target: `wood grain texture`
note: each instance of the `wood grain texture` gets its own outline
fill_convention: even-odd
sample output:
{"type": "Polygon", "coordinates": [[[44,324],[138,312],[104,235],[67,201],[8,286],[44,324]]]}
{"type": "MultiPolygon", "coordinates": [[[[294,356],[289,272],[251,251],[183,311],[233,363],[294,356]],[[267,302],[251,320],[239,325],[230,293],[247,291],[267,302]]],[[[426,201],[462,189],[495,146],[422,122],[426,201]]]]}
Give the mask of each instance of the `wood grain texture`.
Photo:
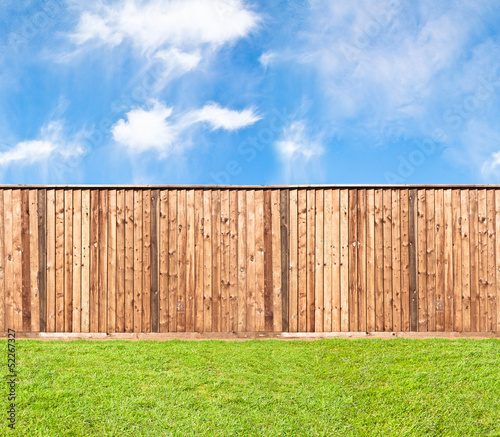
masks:
{"type": "Polygon", "coordinates": [[[195,292],[195,258],[196,254],[195,237],[195,190],[188,190],[186,194],[186,276],[186,332],[195,332],[195,321],[196,317],[195,306],[196,297],[195,292]]]}
{"type": "Polygon", "coordinates": [[[194,308],[195,314],[195,332],[203,332],[204,328],[204,245],[204,194],[202,190],[195,190],[194,197],[194,224],[195,228],[194,232],[195,270],[195,282],[194,286],[195,300],[194,308]]]}
{"type": "Polygon", "coordinates": [[[340,190],[334,189],[332,192],[332,332],[341,332],[341,264],[342,260],[341,245],[341,227],[340,190]]]}
{"type": "MultiPolygon", "coordinates": [[[[280,241],[279,249],[280,251],[281,273],[279,278],[273,265],[273,274],[275,279],[273,280],[274,288],[279,284],[279,289],[281,296],[282,325],[281,330],[285,332],[290,331],[293,323],[290,319],[293,315],[297,316],[296,303],[296,245],[294,248],[294,264],[292,267],[292,258],[291,254],[292,246],[292,241],[290,217],[291,211],[291,194],[290,190],[275,190],[274,193],[273,205],[276,209],[274,202],[279,202],[280,226],[280,231],[279,235],[280,241]],[[295,275],[294,284],[294,297],[295,311],[292,311],[292,293],[291,289],[292,275],[295,275]]],[[[275,239],[277,238],[275,224],[276,217],[273,214],[273,249],[277,249],[275,239]]],[[[279,321],[277,316],[274,320],[274,330],[279,329],[279,321]]],[[[296,243],[297,236],[296,231],[296,218],[295,221],[295,229],[294,242],[296,243]]],[[[280,298],[275,290],[276,305],[280,305],[276,300],[280,298]]],[[[295,195],[295,212],[296,210],[296,193],[295,195]]],[[[276,259],[272,261],[276,264],[276,259]]],[[[277,211],[272,213],[276,214],[277,211]]]]}
{"type": "Polygon", "coordinates": [[[366,193],[366,189],[358,190],[357,201],[357,291],[358,313],[358,319],[357,330],[366,332],[367,328],[367,258],[367,216],[366,193]]]}
{"type": "Polygon", "coordinates": [[[461,190],[460,208],[461,222],[461,246],[462,258],[461,262],[462,278],[461,290],[462,290],[463,332],[470,332],[471,328],[471,309],[470,268],[470,240],[469,217],[469,189],[461,190]]]}
{"type": "MultiPolygon", "coordinates": [[[[288,276],[288,268],[283,276],[283,264],[282,257],[286,258],[285,265],[287,265],[288,256],[284,256],[282,252],[288,253],[288,244],[283,252],[282,247],[282,241],[281,237],[282,227],[282,222],[280,198],[280,190],[272,190],[271,195],[271,211],[272,255],[271,259],[272,267],[272,309],[273,315],[272,319],[273,323],[270,330],[276,332],[281,331],[288,332],[288,294],[283,295],[283,289],[288,287],[287,283],[283,288],[282,277],[287,280],[288,276]]],[[[288,243],[288,213],[289,209],[288,200],[288,191],[282,190],[286,193],[285,220],[286,227],[284,226],[288,243]]]]}
{"type": "Polygon", "coordinates": [[[22,284],[21,307],[21,330],[27,332],[31,330],[31,308],[30,267],[30,223],[29,200],[29,190],[24,188],[21,192],[21,249],[22,251],[21,256],[22,284]]]}
{"type": "MultiPolygon", "coordinates": [[[[288,331],[293,332],[298,332],[299,308],[299,279],[298,275],[299,265],[299,255],[298,250],[299,246],[298,219],[298,190],[293,189],[289,191],[289,228],[288,253],[289,263],[285,266],[288,270],[288,299],[289,303],[288,320],[288,331]]],[[[282,232],[282,240],[283,238],[283,230],[282,232]]]]}
{"type": "Polygon", "coordinates": [[[435,258],[436,254],[435,247],[435,232],[436,227],[435,220],[435,191],[431,189],[426,191],[426,244],[427,248],[426,261],[426,267],[427,315],[427,331],[436,331],[436,265],[435,258]]]}
{"type": "Polygon", "coordinates": [[[124,229],[125,236],[124,245],[124,303],[124,332],[134,332],[134,190],[125,190],[124,229]]]}
{"type": "Polygon", "coordinates": [[[462,261],[462,256],[461,252],[462,246],[461,236],[462,232],[461,225],[461,205],[460,190],[452,190],[452,207],[453,233],[452,231],[453,247],[453,330],[459,332],[463,331],[462,302],[462,271],[461,267],[462,261]]]}
{"type": "Polygon", "coordinates": [[[418,331],[418,300],[417,277],[417,258],[416,235],[417,224],[415,219],[416,211],[416,190],[410,189],[408,195],[408,209],[409,225],[408,229],[409,235],[409,305],[410,331],[418,331]]]}
{"type": "Polygon", "coordinates": [[[314,300],[315,304],[314,309],[314,332],[323,332],[324,330],[323,324],[324,320],[324,190],[316,190],[315,195],[315,234],[314,236],[315,246],[314,290],[314,300]]]}
{"type": "MultiPolygon", "coordinates": [[[[3,204],[4,210],[4,236],[5,240],[4,244],[5,286],[4,319],[5,329],[7,330],[16,328],[14,324],[13,296],[14,290],[14,264],[13,249],[12,226],[13,217],[12,214],[12,190],[7,188],[4,192],[4,200],[3,204]]],[[[52,229],[53,220],[48,224],[48,229],[52,229]]],[[[49,324],[49,329],[52,329],[52,323],[49,324]]],[[[53,310],[49,313],[52,314],[53,310]]]]}
{"type": "Polygon", "coordinates": [[[99,190],[99,228],[98,249],[99,253],[98,257],[99,261],[98,274],[98,306],[99,310],[98,319],[98,332],[107,332],[107,321],[108,299],[107,281],[108,267],[107,249],[108,243],[108,190],[99,190]]]}
{"type": "MultiPolygon", "coordinates": [[[[38,282],[40,298],[40,308],[39,312],[40,316],[40,331],[45,332],[47,328],[47,256],[47,248],[46,244],[47,234],[46,208],[47,200],[47,189],[40,189],[37,194],[38,200],[38,254],[39,258],[38,267],[38,282]]],[[[3,222],[3,235],[5,239],[5,222],[3,222]]],[[[4,192],[2,192],[2,209],[3,206],[4,192]]],[[[3,208],[2,210],[1,218],[3,221],[4,213],[3,208]]],[[[4,254],[5,252],[5,240],[4,242],[4,254]]]]}
{"type": "MultiPolygon", "coordinates": [[[[58,189],[56,191],[55,210],[56,215],[55,222],[55,279],[56,317],[56,332],[64,332],[64,310],[65,306],[64,291],[64,279],[65,273],[64,269],[65,265],[64,244],[65,211],[64,190],[58,189]]],[[[98,304],[98,297],[96,294],[94,303],[95,302],[96,307],[98,304]]],[[[95,332],[98,332],[98,327],[96,323],[94,326],[95,332]]],[[[98,238],[96,235],[96,242],[98,242],[98,238]]],[[[96,286],[96,293],[97,291],[97,284],[96,286]]]]}
{"type": "Polygon", "coordinates": [[[410,317],[409,313],[410,305],[410,287],[409,289],[410,279],[409,250],[410,250],[409,241],[409,189],[403,189],[400,193],[401,221],[401,330],[405,332],[410,331],[410,317]]]}
{"type": "MultiPolygon", "coordinates": [[[[38,218],[38,195],[37,190],[31,189],[29,192],[29,251],[30,255],[29,260],[30,290],[31,317],[29,329],[32,332],[40,332],[40,312],[39,257],[38,218]]],[[[3,242],[3,222],[1,219],[3,215],[2,207],[0,206],[0,265],[1,269],[0,278],[0,309],[3,314],[3,289],[4,285],[3,268],[4,240],[3,242]]],[[[0,205],[3,206],[3,193],[0,193],[0,205]]],[[[0,326],[3,326],[3,317],[0,321],[0,326]]]]}
{"type": "Polygon", "coordinates": [[[116,315],[115,332],[125,332],[125,190],[117,190],[116,209],[116,315]]]}
{"type": "Polygon", "coordinates": [[[487,331],[492,332],[496,331],[497,321],[497,307],[496,284],[496,256],[495,252],[496,248],[495,239],[495,212],[496,208],[495,201],[495,193],[493,189],[488,189],[486,194],[487,198],[487,251],[488,256],[487,281],[487,331]]]}
{"type": "Polygon", "coordinates": [[[444,190],[440,189],[435,191],[435,241],[436,263],[436,288],[435,301],[436,327],[436,331],[443,331],[445,324],[444,309],[445,311],[445,283],[444,279],[445,271],[444,265],[445,235],[444,210],[444,190]]]}
{"type": "Polygon", "coordinates": [[[89,326],[90,332],[98,332],[98,315],[99,311],[98,288],[99,252],[98,246],[99,242],[99,190],[91,190],[90,193],[90,285],[89,308],[89,326]]]}
{"type": "Polygon", "coordinates": [[[391,214],[392,220],[392,277],[393,299],[393,326],[392,330],[397,332],[402,331],[401,308],[401,219],[400,198],[400,194],[399,190],[392,190],[392,210],[391,214]]]}
{"type": "Polygon", "coordinates": [[[393,331],[393,295],[392,272],[392,190],[383,190],[383,252],[384,274],[384,299],[384,331],[393,331]]]}
{"type": "Polygon", "coordinates": [[[444,285],[445,299],[444,315],[445,331],[453,331],[453,258],[453,226],[452,203],[452,190],[448,190],[444,190],[444,228],[445,232],[444,251],[444,285]]]}
{"type": "Polygon", "coordinates": [[[142,292],[142,332],[151,332],[151,261],[151,190],[143,190],[143,196],[142,200],[143,212],[142,224],[143,228],[142,234],[143,238],[142,245],[142,263],[143,269],[142,292]]]}
{"type": "Polygon", "coordinates": [[[232,332],[237,332],[238,328],[239,301],[238,296],[238,281],[239,275],[238,260],[238,238],[239,240],[238,231],[239,218],[238,209],[238,194],[237,190],[230,190],[229,195],[230,222],[229,227],[230,236],[229,241],[229,298],[229,321],[228,330],[232,332]]]}
{"type": "Polygon", "coordinates": [[[159,267],[158,244],[159,206],[159,190],[151,190],[150,222],[151,220],[150,239],[151,274],[150,285],[150,316],[151,332],[159,332],[159,267]]]}
{"type": "Polygon", "coordinates": [[[168,191],[168,255],[168,332],[177,332],[177,313],[179,300],[178,291],[178,248],[177,244],[178,230],[178,190],[172,189],[168,191]]]}
{"type": "MultiPolygon", "coordinates": [[[[81,285],[81,332],[86,333],[90,332],[90,262],[90,197],[90,190],[82,190],[82,260],[81,285]]],[[[47,240],[49,241],[48,234],[47,233],[47,240]]]]}
{"type": "Polygon", "coordinates": [[[178,274],[177,287],[177,325],[176,332],[186,332],[186,257],[187,235],[187,229],[186,190],[178,190],[177,223],[177,270],[178,274]]]}
{"type": "Polygon", "coordinates": [[[348,260],[349,266],[348,270],[349,286],[349,299],[348,303],[349,309],[349,331],[358,331],[358,306],[357,267],[358,269],[357,260],[358,247],[357,224],[358,217],[357,216],[357,197],[358,193],[357,190],[349,190],[349,206],[348,243],[349,241],[348,249],[349,256],[348,260]]]}
{"type": "Polygon", "coordinates": [[[212,234],[212,226],[211,222],[212,212],[212,196],[211,191],[203,191],[203,211],[204,215],[203,220],[203,235],[204,239],[203,252],[203,300],[204,312],[203,317],[204,323],[203,332],[212,332],[212,244],[211,240],[212,234]]]}
{"type": "Polygon", "coordinates": [[[212,251],[211,258],[212,297],[211,314],[212,312],[212,326],[211,328],[213,332],[221,332],[221,269],[220,262],[221,258],[220,223],[221,210],[220,195],[220,190],[212,190],[211,195],[212,195],[211,234],[212,251]]]}
{"type": "Polygon", "coordinates": [[[417,204],[416,208],[417,212],[417,236],[416,240],[417,244],[417,276],[418,300],[417,304],[418,308],[418,331],[428,331],[427,288],[427,236],[426,213],[426,205],[427,201],[426,196],[426,190],[417,190],[417,204]]]}
{"type": "Polygon", "coordinates": [[[323,314],[323,332],[332,332],[332,290],[333,284],[332,280],[333,260],[332,220],[333,218],[333,205],[332,200],[333,194],[331,188],[324,191],[324,271],[323,275],[324,281],[324,292],[323,305],[324,309],[323,314]]]}
{"type": "Polygon", "coordinates": [[[349,259],[349,194],[348,190],[341,190],[340,193],[340,314],[340,325],[341,331],[349,331],[350,324],[349,321],[349,259]]]}
{"type": "Polygon", "coordinates": [[[366,255],[366,323],[366,331],[376,331],[376,318],[375,295],[375,271],[376,267],[375,252],[375,191],[371,189],[366,191],[366,204],[367,208],[366,217],[366,230],[367,234],[366,255]]]}
{"type": "Polygon", "coordinates": [[[307,332],[314,332],[315,324],[315,252],[315,212],[316,208],[315,201],[315,190],[307,190],[306,194],[307,202],[307,216],[306,220],[307,224],[306,228],[306,258],[307,256],[306,269],[306,328],[307,332]]]}
{"type": "Polygon", "coordinates": [[[265,247],[264,234],[265,230],[264,225],[264,190],[256,190],[255,193],[255,273],[255,330],[261,332],[265,331],[265,316],[264,312],[265,302],[265,264],[265,247]]]}
{"type": "Polygon", "coordinates": [[[229,286],[230,281],[229,277],[230,259],[230,215],[229,190],[221,190],[221,201],[220,224],[220,275],[221,298],[221,332],[228,332],[230,323],[229,321],[230,315],[229,286]]]}
{"type": "Polygon", "coordinates": [[[107,232],[108,236],[107,253],[107,289],[108,293],[107,300],[107,332],[116,332],[117,296],[116,297],[117,261],[117,194],[116,190],[108,190],[108,227],[107,232]]]}
{"type": "Polygon", "coordinates": [[[255,190],[249,190],[246,194],[247,205],[246,206],[247,218],[246,222],[247,226],[247,245],[246,243],[247,252],[246,256],[247,264],[246,305],[246,331],[256,331],[255,315],[256,277],[256,271],[255,252],[256,248],[255,233],[255,190]]]}
{"type": "Polygon", "coordinates": [[[238,249],[238,290],[237,294],[238,304],[238,314],[237,331],[242,332],[246,330],[247,322],[247,238],[247,205],[246,192],[242,190],[238,192],[238,249]]]}
{"type": "Polygon", "coordinates": [[[72,332],[81,332],[82,298],[82,190],[73,190],[73,236],[72,240],[73,244],[72,253],[72,297],[73,301],[72,312],[72,332]]]}
{"type": "Polygon", "coordinates": [[[298,332],[307,332],[307,190],[299,190],[298,193],[298,328],[298,332]]]}

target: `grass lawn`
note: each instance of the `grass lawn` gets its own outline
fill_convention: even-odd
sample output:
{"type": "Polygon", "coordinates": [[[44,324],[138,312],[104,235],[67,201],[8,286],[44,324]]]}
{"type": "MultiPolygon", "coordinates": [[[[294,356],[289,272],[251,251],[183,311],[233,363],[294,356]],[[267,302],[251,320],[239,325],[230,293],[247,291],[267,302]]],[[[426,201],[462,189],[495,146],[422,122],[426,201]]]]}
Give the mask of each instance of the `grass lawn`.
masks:
{"type": "MultiPolygon", "coordinates": [[[[18,373],[16,431],[7,428],[7,385],[3,390],[0,435],[52,436],[89,436],[288,435],[467,436],[500,436],[500,340],[345,340],[285,341],[272,340],[237,342],[208,341],[192,342],[177,341],[159,342],[96,341],[48,342],[18,339],[16,355],[18,373]]],[[[7,346],[3,340],[4,358],[4,374],[7,374],[7,346]]]]}

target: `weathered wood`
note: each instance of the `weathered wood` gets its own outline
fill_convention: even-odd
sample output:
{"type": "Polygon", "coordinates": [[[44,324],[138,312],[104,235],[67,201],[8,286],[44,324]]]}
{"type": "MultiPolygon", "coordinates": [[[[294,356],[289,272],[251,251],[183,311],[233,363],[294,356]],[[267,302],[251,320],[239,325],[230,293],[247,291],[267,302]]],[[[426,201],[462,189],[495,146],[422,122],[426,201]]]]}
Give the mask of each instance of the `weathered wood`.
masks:
{"type": "Polygon", "coordinates": [[[341,231],[340,227],[341,221],[340,196],[340,190],[333,189],[332,192],[332,332],[341,332],[341,262],[342,258],[341,249],[341,231]]]}
{"type": "Polygon", "coordinates": [[[247,262],[246,307],[246,331],[256,331],[255,316],[256,273],[255,250],[256,250],[255,231],[255,190],[251,190],[246,193],[247,206],[246,204],[247,216],[247,252],[246,256],[247,262]]]}
{"type": "Polygon", "coordinates": [[[358,331],[358,308],[357,263],[358,243],[357,230],[357,190],[349,190],[349,224],[348,231],[349,235],[348,239],[349,243],[349,275],[348,273],[349,281],[349,331],[358,331]]]}
{"type": "Polygon", "coordinates": [[[410,298],[409,305],[410,331],[418,331],[418,301],[417,278],[417,261],[416,232],[415,213],[416,215],[416,190],[410,189],[408,195],[408,209],[409,225],[408,229],[409,251],[409,288],[410,298]]]}
{"type": "MultiPolygon", "coordinates": [[[[90,310],[90,196],[90,190],[83,190],[82,193],[82,268],[81,311],[81,333],[90,332],[90,318],[89,314],[90,310]]],[[[49,241],[48,234],[47,233],[47,240],[49,241]]]]}
{"type": "Polygon", "coordinates": [[[134,218],[134,190],[125,190],[125,205],[124,216],[125,238],[124,259],[125,263],[124,280],[124,332],[134,332],[134,218]]]}
{"type": "Polygon", "coordinates": [[[168,211],[168,332],[177,332],[177,309],[179,301],[178,290],[178,248],[177,244],[178,228],[178,190],[173,189],[168,191],[168,203],[169,207],[168,211]]]}
{"type": "Polygon", "coordinates": [[[433,189],[431,189],[426,192],[426,244],[427,248],[426,271],[427,311],[427,331],[436,331],[436,278],[435,247],[435,193],[433,189]]]}
{"type": "MultiPolygon", "coordinates": [[[[271,330],[277,332],[282,331],[286,332],[288,329],[288,301],[283,299],[282,290],[282,268],[281,233],[281,219],[280,196],[279,190],[272,190],[271,195],[271,210],[272,256],[271,260],[272,266],[272,296],[271,301],[273,314],[271,330]],[[283,315],[283,308],[286,307],[285,315],[283,315]],[[284,325],[282,321],[286,321],[284,325]]],[[[285,229],[288,230],[288,218],[285,218],[285,229]]],[[[286,206],[285,215],[288,213],[288,205],[286,206]]],[[[288,201],[288,193],[284,189],[285,193],[288,201]]],[[[287,271],[285,276],[287,276],[287,271]]]]}
{"type": "MultiPolygon", "coordinates": [[[[64,332],[64,310],[65,306],[64,291],[64,269],[65,265],[64,246],[64,226],[65,222],[64,199],[64,190],[58,189],[56,192],[56,202],[55,206],[56,210],[55,239],[55,284],[56,306],[56,332],[64,332]]],[[[95,304],[98,305],[98,298],[96,294],[95,304]]],[[[98,332],[98,327],[96,323],[95,328],[95,332],[98,332]]],[[[96,238],[96,242],[98,242],[98,238],[96,238]]]]}
{"type": "Polygon", "coordinates": [[[158,264],[159,260],[158,253],[158,220],[157,220],[159,209],[158,207],[159,203],[159,190],[152,190],[151,195],[150,218],[151,216],[150,243],[151,275],[150,284],[150,316],[151,332],[159,332],[159,286],[158,282],[159,276],[159,268],[158,264]]]}
{"type": "Polygon", "coordinates": [[[186,276],[186,332],[195,332],[195,321],[196,317],[195,308],[195,249],[196,251],[195,242],[195,190],[188,190],[186,194],[186,276]]]}
{"type": "Polygon", "coordinates": [[[383,224],[384,220],[383,209],[383,190],[375,190],[375,221],[374,225],[375,237],[375,318],[375,331],[384,331],[384,261],[383,254],[384,249],[383,224]]]}
{"type": "Polygon", "coordinates": [[[265,288],[264,279],[265,265],[264,267],[265,260],[264,251],[265,253],[264,240],[264,190],[256,190],[255,193],[255,272],[255,331],[265,331],[265,316],[264,312],[265,302],[265,288]]]}
{"type": "Polygon", "coordinates": [[[314,332],[323,332],[324,330],[323,324],[324,316],[324,195],[323,190],[316,190],[315,197],[315,236],[314,234],[315,248],[314,289],[314,300],[315,304],[314,308],[315,312],[314,317],[314,332]]]}
{"type": "Polygon", "coordinates": [[[440,189],[435,191],[435,240],[436,262],[436,295],[435,302],[436,324],[436,331],[444,331],[445,319],[444,313],[445,307],[445,285],[444,278],[445,272],[444,261],[445,239],[444,209],[444,190],[440,189]]]}
{"type": "Polygon", "coordinates": [[[393,299],[393,325],[392,330],[397,332],[402,331],[401,310],[401,221],[400,198],[400,192],[397,190],[392,190],[392,210],[391,214],[392,220],[392,277],[393,299]]]}
{"type": "Polygon", "coordinates": [[[452,242],[453,251],[453,330],[459,332],[463,330],[462,303],[462,268],[461,270],[462,259],[461,248],[462,250],[461,232],[461,221],[460,190],[452,190],[452,210],[453,230],[452,235],[453,243],[452,242]]]}
{"type": "Polygon", "coordinates": [[[211,237],[212,248],[211,265],[212,287],[212,325],[211,330],[214,332],[221,332],[221,271],[220,260],[221,256],[220,237],[220,217],[221,213],[220,190],[212,190],[212,216],[211,224],[212,230],[211,237]]]}
{"type": "Polygon", "coordinates": [[[471,329],[471,310],[470,305],[471,301],[470,278],[470,256],[469,205],[469,189],[461,190],[460,209],[461,207],[461,246],[462,260],[461,264],[462,276],[462,301],[463,323],[463,331],[469,332],[471,329]]]}
{"type": "MultiPolygon", "coordinates": [[[[29,261],[31,318],[31,322],[29,327],[29,331],[36,332],[40,331],[40,316],[39,273],[38,216],[38,195],[37,190],[30,189],[29,192],[29,261]]],[[[0,277],[0,313],[2,313],[2,320],[0,320],[0,327],[3,326],[3,291],[4,284],[3,257],[4,251],[3,228],[3,193],[0,193],[0,277]]]]}
{"type": "MultiPolygon", "coordinates": [[[[6,263],[5,254],[5,249],[4,214],[4,190],[0,190],[0,331],[8,331],[9,327],[6,326],[5,321],[5,261],[6,263]]],[[[39,272],[35,272],[36,275],[39,272]]],[[[31,227],[31,220],[30,225],[31,227]]],[[[31,196],[30,199],[31,202],[31,196]]],[[[32,272],[33,275],[33,269],[32,272]]]]}
{"type": "Polygon", "coordinates": [[[332,266],[333,252],[332,229],[333,207],[332,200],[333,194],[331,188],[324,191],[324,274],[324,294],[323,305],[324,309],[323,314],[323,332],[332,332],[332,266]]]}
{"type": "Polygon", "coordinates": [[[178,274],[177,289],[177,309],[176,332],[182,332],[186,331],[186,251],[187,239],[186,190],[178,190],[177,225],[177,270],[178,274]]]}
{"type": "Polygon", "coordinates": [[[453,249],[453,227],[452,204],[452,190],[444,190],[444,226],[445,230],[444,253],[444,280],[445,302],[445,331],[453,331],[453,249]]]}
{"type": "Polygon", "coordinates": [[[366,191],[366,331],[375,331],[376,327],[375,306],[375,270],[376,266],[375,261],[375,191],[372,189],[366,191]]]}
{"type": "Polygon", "coordinates": [[[298,210],[298,323],[297,328],[298,332],[307,332],[307,246],[307,190],[298,190],[298,202],[297,206],[298,210]]]}
{"type": "MultiPolygon", "coordinates": [[[[13,217],[12,216],[12,190],[7,188],[4,192],[4,235],[5,241],[4,246],[5,284],[4,325],[6,330],[15,329],[14,322],[13,300],[14,284],[14,266],[13,249],[12,226],[13,217]]],[[[47,229],[51,228],[50,223],[47,229]]],[[[49,328],[53,328],[51,324],[49,328]]]]}
{"type": "Polygon", "coordinates": [[[264,244],[263,243],[264,250],[264,327],[264,331],[270,332],[273,331],[273,319],[274,315],[273,300],[273,269],[272,220],[272,201],[271,197],[272,193],[270,190],[264,190],[264,244]]]}
{"type": "Polygon", "coordinates": [[[350,268],[349,259],[349,194],[348,190],[341,190],[340,193],[340,305],[341,331],[349,331],[349,266],[350,268]]]}
{"type": "Polygon", "coordinates": [[[71,332],[73,327],[73,306],[74,302],[73,295],[73,215],[73,190],[65,190],[64,193],[64,273],[64,332],[71,332]]]}
{"type": "Polygon", "coordinates": [[[289,226],[288,257],[289,261],[285,267],[288,269],[288,299],[289,303],[288,318],[288,332],[298,332],[299,304],[299,285],[298,280],[299,256],[298,251],[299,245],[298,222],[298,190],[293,189],[289,191],[289,226]]]}
{"type": "Polygon", "coordinates": [[[117,262],[117,194],[116,190],[108,190],[108,227],[107,231],[108,235],[107,254],[107,261],[108,265],[107,270],[107,289],[108,293],[107,302],[107,332],[116,332],[116,314],[117,298],[116,294],[117,262]]]}
{"type": "Polygon", "coordinates": [[[307,219],[306,242],[306,255],[307,259],[306,282],[306,330],[309,332],[314,332],[315,324],[315,298],[314,294],[315,286],[315,280],[314,276],[315,270],[315,243],[314,239],[315,235],[315,212],[316,208],[315,203],[315,190],[307,190],[307,219]]]}
{"type": "Polygon", "coordinates": [[[221,303],[221,332],[229,332],[229,314],[230,310],[229,291],[229,285],[230,281],[229,277],[230,257],[229,249],[230,231],[229,190],[221,190],[221,201],[220,224],[220,275],[221,303]]]}
{"type": "MultiPolygon", "coordinates": [[[[17,189],[12,190],[12,248],[13,270],[13,289],[12,293],[13,311],[13,325],[15,330],[19,332],[23,330],[22,297],[22,205],[21,190],[17,189]]],[[[62,250],[60,252],[62,255],[62,250]]]]}
{"type": "Polygon", "coordinates": [[[138,190],[134,190],[131,194],[133,197],[133,332],[141,332],[142,328],[142,305],[143,259],[143,225],[142,221],[143,217],[143,206],[142,191],[138,190]]]}
{"type": "Polygon", "coordinates": [[[497,325],[493,330],[500,333],[500,190],[495,190],[495,232],[496,254],[496,285],[495,289],[497,316],[496,314],[497,325]]]}
{"type": "Polygon", "coordinates": [[[29,199],[29,190],[24,188],[21,192],[21,239],[22,281],[21,312],[22,310],[21,330],[26,332],[31,330],[31,308],[30,267],[30,222],[29,199]]]}
{"type": "Polygon", "coordinates": [[[426,205],[427,201],[426,196],[426,190],[417,190],[417,224],[417,267],[418,271],[417,275],[418,303],[418,331],[428,331],[428,326],[427,292],[427,249],[426,214],[426,205]]]}
{"type": "MultiPolygon", "coordinates": [[[[73,195],[73,229],[72,280],[72,296],[73,300],[72,317],[72,332],[81,332],[82,298],[82,190],[74,190],[73,195]]],[[[116,287],[116,283],[113,288],[114,290],[116,287]]]]}
{"type": "MultiPolygon", "coordinates": [[[[47,232],[46,209],[47,195],[47,189],[40,189],[38,192],[38,242],[38,278],[39,296],[40,331],[44,333],[47,329],[47,248],[46,244],[47,232]]],[[[2,193],[2,208],[3,206],[3,199],[4,193],[2,193]]],[[[2,211],[2,222],[4,216],[3,209],[2,211]]],[[[3,230],[5,237],[5,226],[3,230]]],[[[5,249],[5,242],[4,244],[4,251],[5,249]]]]}
{"type": "Polygon", "coordinates": [[[487,251],[488,255],[487,291],[487,331],[495,331],[497,326],[497,320],[496,271],[495,238],[495,211],[496,207],[495,202],[495,192],[491,189],[487,189],[487,231],[488,247],[487,251]]]}
{"type": "Polygon", "coordinates": [[[125,332],[125,190],[117,190],[116,213],[116,295],[116,321],[115,328],[116,332],[125,332]]]}
{"type": "Polygon", "coordinates": [[[99,240],[99,190],[91,190],[90,195],[90,285],[89,308],[89,326],[90,332],[98,332],[98,312],[99,308],[98,293],[98,272],[99,268],[98,259],[99,252],[98,248],[99,240]]]}
{"type": "Polygon", "coordinates": [[[142,293],[142,332],[151,332],[151,299],[150,295],[151,291],[151,190],[143,190],[143,229],[142,233],[143,237],[143,250],[142,254],[143,258],[142,262],[143,270],[142,293]]]}
{"type": "Polygon", "coordinates": [[[204,311],[203,318],[204,322],[203,331],[212,332],[212,244],[211,240],[212,236],[212,195],[211,191],[203,191],[203,235],[204,239],[203,250],[203,301],[204,311]]]}
{"type": "Polygon", "coordinates": [[[478,201],[479,239],[478,243],[479,255],[479,330],[483,332],[487,330],[487,322],[488,310],[487,306],[488,302],[487,296],[488,264],[488,238],[487,215],[487,197],[485,188],[478,191],[478,201]]]}
{"type": "Polygon", "coordinates": [[[238,274],[238,316],[237,331],[242,332],[246,330],[247,322],[247,238],[247,205],[246,192],[241,189],[238,193],[238,274]]]}
{"type": "Polygon", "coordinates": [[[357,330],[362,331],[367,331],[367,295],[366,291],[367,287],[367,277],[366,273],[367,261],[367,222],[366,189],[362,189],[358,190],[357,201],[357,291],[358,313],[358,323],[357,330]]]}
{"type": "Polygon", "coordinates": [[[229,190],[229,204],[230,214],[229,218],[230,222],[229,227],[230,236],[229,243],[229,314],[229,321],[228,330],[234,332],[238,330],[238,277],[239,268],[238,267],[238,222],[239,218],[238,211],[238,192],[235,190],[229,190]]]}
{"type": "Polygon", "coordinates": [[[409,189],[403,189],[400,193],[401,221],[401,330],[405,332],[410,331],[410,318],[409,314],[410,304],[410,290],[409,286],[410,280],[409,255],[409,189]]]}
{"type": "Polygon", "coordinates": [[[469,190],[469,200],[470,204],[469,209],[470,213],[469,217],[470,253],[470,264],[471,302],[471,331],[475,332],[479,331],[479,229],[478,206],[478,190],[469,190]]]}
{"type": "MultiPolygon", "coordinates": [[[[280,281],[281,302],[282,314],[281,330],[285,332],[289,331],[292,323],[289,319],[293,314],[288,310],[292,308],[292,300],[290,299],[289,288],[292,280],[290,276],[296,272],[296,265],[292,269],[292,259],[290,251],[292,247],[291,238],[290,215],[291,205],[290,207],[291,198],[289,190],[276,190],[272,193],[279,193],[279,199],[274,199],[273,206],[275,202],[279,202],[280,224],[280,245],[281,277],[272,281],[275,285],[275,299],[276,305],[279,298],[276,294],[276,283],[280,281]]],[[[273,249],[277,249],[275,242],[277,235],[277,231],[275,228],[275,217],[273,214],[273,249]]],[[[274,331],[279,330],[279,320],[275,316],[274,323],[274,331]]],[[[273,272],[276,276],[276,267],[273,265],[273,272]]],[[[296,254],[294,260],[296,263],[296,254]]],[[[296,233],[294,241],[296,241],[296,233]]],[[[293,313],[296,315],[296,311],[293,313]]]]}
{"type": "Polygon", "coordinates": [[[392,194],[391,190],[383,190],[383,252],[384,274],[384,331],[393,331],[393,295],[392,272],[392,194]]]}
{"type": "Polygon", "coordinates": [[[98,252],[98,307],[99,312],[98,317],[98,332],[107,332],[107,312],[108,306],[107,299],[108,295],[107,290],[107,281],[108,261],[107,257],[108,233],[108,190],[99,190],[99,223],[98,252]]]}
{"type": "Polygon", "coordinates": [[[194,245],[195,257],[194,261],[195,269],[195,282],[194,286],[195,302],[194,306],[195,316],[194,328],[196,332],[203,332],[204,328],[204,255],[204,213],[203,190],[196,190],[194,194],[194,224],[195,228],[194,235],[194,245]]]}

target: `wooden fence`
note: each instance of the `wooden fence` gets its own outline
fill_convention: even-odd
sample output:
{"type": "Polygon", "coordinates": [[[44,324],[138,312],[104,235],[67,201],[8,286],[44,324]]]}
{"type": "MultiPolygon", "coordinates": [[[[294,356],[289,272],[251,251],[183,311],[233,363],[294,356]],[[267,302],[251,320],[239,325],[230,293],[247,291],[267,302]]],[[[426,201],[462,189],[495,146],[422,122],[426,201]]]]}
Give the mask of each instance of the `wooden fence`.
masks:
{"type": "Polygon", "coordinates": [[[0,189],[0,326],[26,332],[243,332],[440,331],[477,332],[500,331],[500,237],[500,189],[491,187],[331,187],[4,187],[0,189]]]}

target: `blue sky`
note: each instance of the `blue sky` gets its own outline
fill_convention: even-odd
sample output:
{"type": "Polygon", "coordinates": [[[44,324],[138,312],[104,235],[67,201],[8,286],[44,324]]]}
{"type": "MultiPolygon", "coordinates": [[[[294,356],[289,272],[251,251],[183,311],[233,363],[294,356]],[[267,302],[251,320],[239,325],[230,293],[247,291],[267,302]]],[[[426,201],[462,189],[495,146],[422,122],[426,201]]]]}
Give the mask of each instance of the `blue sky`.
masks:
{"type": "Polygon", "coordinates": [[[378,0],[336,1],[157,0],[101,1],[0,1],[0,183],[47,184],[205,184],[500,183],[500,2],[487,0],[433,1],[378,0]]]}

